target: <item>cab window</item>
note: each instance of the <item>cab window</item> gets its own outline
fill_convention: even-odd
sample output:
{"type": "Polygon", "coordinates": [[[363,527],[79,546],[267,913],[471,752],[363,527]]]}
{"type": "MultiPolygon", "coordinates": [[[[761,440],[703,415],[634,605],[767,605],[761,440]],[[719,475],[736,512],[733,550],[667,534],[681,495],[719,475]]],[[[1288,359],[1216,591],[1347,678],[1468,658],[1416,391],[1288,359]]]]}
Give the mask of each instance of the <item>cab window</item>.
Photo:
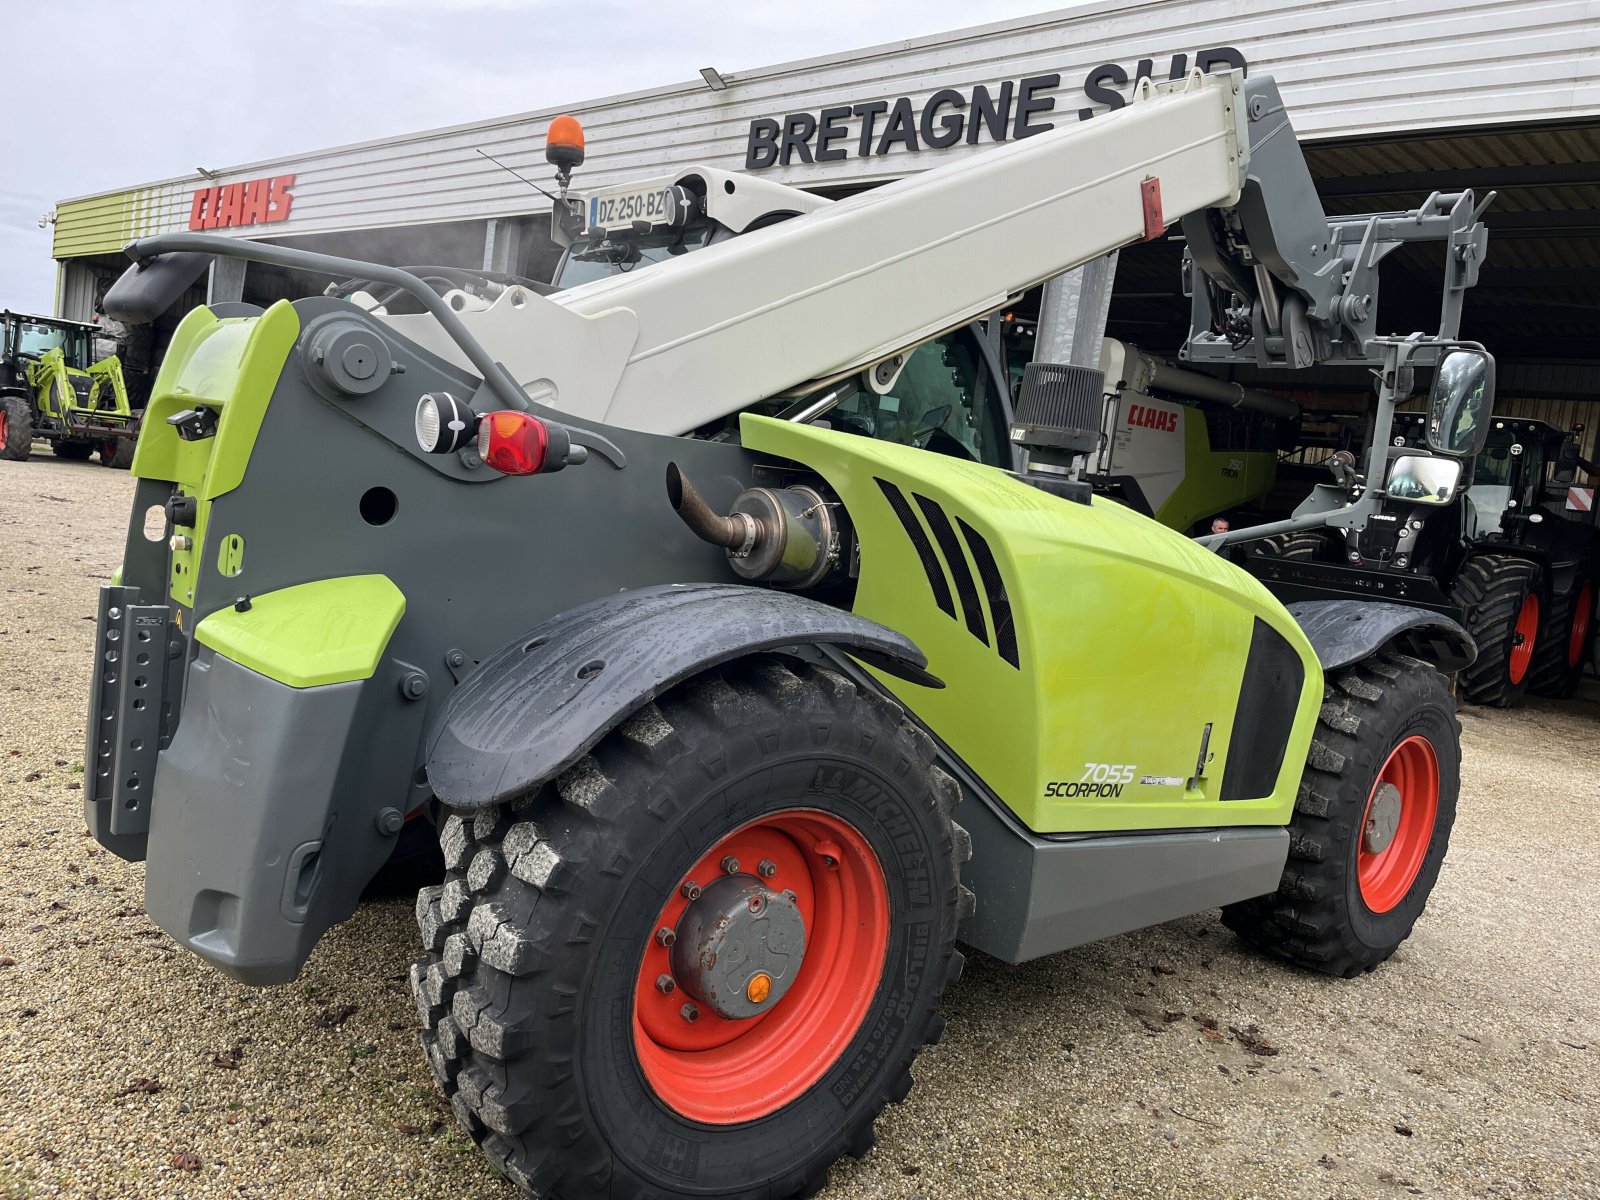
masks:
{"type": "Polygon", "coordinates": [[[702,248],[708,243],[712,230],[708,223],[685,230],[668,230],[641,235],[618,234],[575,241],[561,260],[553,282],[559,290],[630,272],[638,267],[660,262],[702,248]]]}
{"type": "Polygon", "coordinates": [[[892,390],[884,396],[859,388],[818,418],[838,430],[998,466],[1011,465],[1000,403],[971,331],[963,330],[921,345],[912,352],[892,390]]]}

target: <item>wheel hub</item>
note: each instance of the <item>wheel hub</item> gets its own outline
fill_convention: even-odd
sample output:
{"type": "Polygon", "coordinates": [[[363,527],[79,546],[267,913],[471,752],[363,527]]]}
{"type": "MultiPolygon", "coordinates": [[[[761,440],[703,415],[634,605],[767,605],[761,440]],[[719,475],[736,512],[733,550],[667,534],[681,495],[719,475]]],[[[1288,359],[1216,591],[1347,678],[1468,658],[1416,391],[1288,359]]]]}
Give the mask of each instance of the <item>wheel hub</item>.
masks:
{"type": "Polygon", "coordinates": [[[1363,847],[1370,854],[1381,854],[1392,844],[1399,826],[1402,808],[1402,794],[1394,784],[1384,781],[1377,786],[1368,809],[1366,822],[1363,832],[1363,847]]]}
{"type": "Polygon", "coordinates": [[[708,884],[685,910],[678,923],[671,953],[673,978],[685,992],[726,1019],[744,1019],[766,1013],[781,999],[798,975],[804,956],[806,937],[804,921],[794,895],[769,889],[758,877],[733,873],[708,884]]]}

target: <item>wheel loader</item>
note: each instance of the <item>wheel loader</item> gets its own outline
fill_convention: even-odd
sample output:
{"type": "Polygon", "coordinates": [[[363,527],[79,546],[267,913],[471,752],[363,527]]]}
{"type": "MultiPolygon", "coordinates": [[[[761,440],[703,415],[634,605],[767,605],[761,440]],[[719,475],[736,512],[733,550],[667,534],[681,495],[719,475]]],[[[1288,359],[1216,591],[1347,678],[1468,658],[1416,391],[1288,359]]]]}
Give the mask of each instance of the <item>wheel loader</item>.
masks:
{"type": "Polygon", "coordinates": [[[1120,112],[995,149],[688,254],[546,295],[517,286],[460,313],[415,274],[288,248],[186,233],[136,241],[106,311],[130,323],[158,314],[216,254],[348,276],[403,290],[423,312],[381,315],[337,296],[193,310],[172,339],[134,459],[137,487],[120,575],[102,591],[88,725],[85,818],[102,845],[146,864],[146,911],[177,940],[230,977],[257,985],[292,980],[327,927],[346,918],[410,820],[436,822],[448,874],[416,901],[424,954],[411,973],[427,1059],[462,1124],[509,1181],[542,1197],[789,1197],[814,1192],[837,1157],[867,1153],[883,1105],[903,1099],[969,946],[1014,963],[1215,907],[1246,941],[1311,970],[1353,977],[1389,959],[1419,920],[1446,850],[1458,800],[1460,751],[1448,676],[1473,660],[1471,639],[1447,617],[1404,606],[1342,602],[1286,607],[1218,554],[1101,495],[1082,476],[1097,436],[1103,383],[1063,364],[1029,363],[1007,439],[1026,455],[1022,470],[850,431],[846,410],[884,413],[918,347],[963,328],[1061,271],[1167,228],[1169,212],[1230,216],[1246,195],[1301,180],[1280,154],[1288,124],[1272,80],[1222,73],[1151,87],[1120,112]]]}
{"type": "Polygon", "coordinates": [[[131,410],[119,359],[114,354],[94,361],[92,348],[100,331],[95,325],[5,311],[0,318],[0,459],[27,460],[35,438],[44,438],[58,457],[82,461],[97,453],[103,465],[125,469],[131,464],[139,417],[131,410]]]}

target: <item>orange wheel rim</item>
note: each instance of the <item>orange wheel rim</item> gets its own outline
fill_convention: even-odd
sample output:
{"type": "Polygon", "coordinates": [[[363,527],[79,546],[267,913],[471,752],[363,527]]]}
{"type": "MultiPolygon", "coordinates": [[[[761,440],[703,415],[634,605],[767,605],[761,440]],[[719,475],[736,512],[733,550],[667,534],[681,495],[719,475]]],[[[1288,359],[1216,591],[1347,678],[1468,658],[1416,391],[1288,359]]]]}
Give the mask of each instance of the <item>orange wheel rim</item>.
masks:
{"type": "Polygon", "coordinates": [[[1512,647],[1509,658],[1510,681],[1514,684],[1522,683],[1532,659],[1538,632],[1540,605],[1537,595],[1530,594],[1525,597],[1514,626],[1512,647]]]}
{"type": "MultiPolygon", "coordinates": [[[[644,1076],[657,1097],[680,1116],[709,1125],[733,1124],[764,1117],[800,1097],[837,1063],[861,1027],[883,975],[888,944],[889,903],[884,868],[864,836],[843,818],[816,810],[796,808],[758,818],[723,837],[694,863],[658,914],[643,952],[633,1000],[633,1043],[644,1076]],[[692,1021],[683,1016],[684,1005],[696,1003],[683,986],[662,987],[674,974],[675,956],[657,934],[683,927],[692,902],[683,885],[707,885],[724,875],[727,859],[738,860],[738,871],[776,893],[791,892],[805,930],[803,958],[788,988],[758,1015],[729,1020],[701,1002],[692,1021]]],[[[751,974],[747,995],[764,1002],[773,983],[765,974],[751,974]]]]}
{"type": "Polygon", "coordinates": [[[1418,734],[1405,739],[1391,751],[1379,773],[1363,814],[1357,862],[1358,883],[1362,899],[1370,911],[1380,914],[1391,911],[1403,901],[1418,876],[1430,846],[1438,810],[1439,768],[1432,742],[1418,734]]]}
{"type": "Polygon", "coordinates": [[[1576,667],[1581,660],[1586,643],[1594,606],[1594,595],[1592,583],[1585,581],[1579,592],[1575,606],[1568,647],[1568,667],[1576,667]]]}

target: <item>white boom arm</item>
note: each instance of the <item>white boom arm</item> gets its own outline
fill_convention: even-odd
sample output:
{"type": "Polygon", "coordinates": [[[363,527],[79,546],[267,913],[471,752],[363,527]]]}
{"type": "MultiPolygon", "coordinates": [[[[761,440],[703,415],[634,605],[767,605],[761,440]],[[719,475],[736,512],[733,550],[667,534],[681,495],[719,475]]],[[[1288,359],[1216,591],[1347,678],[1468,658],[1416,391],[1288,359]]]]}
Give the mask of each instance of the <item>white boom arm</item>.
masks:
{"type": "MultiPolygon", "coordinates": [[[[857,370],[965,323],[1063,271],[1146,236],[1142,182],[1158,179],[1165,219],[1238,201],[1247,154],[1238,73],[1222,73],[1159,88],[1143,83],[1135,103],[1117,111],[942,166],[664,263],[543,298],[515,288],[481,311],[461,313],[462,321],[536,403],[623,427],[679,435],[767,398],[857,370]]],[[[461,352],[428,314],[385,317],[399,333],[464,366],[461,352]]]]}

